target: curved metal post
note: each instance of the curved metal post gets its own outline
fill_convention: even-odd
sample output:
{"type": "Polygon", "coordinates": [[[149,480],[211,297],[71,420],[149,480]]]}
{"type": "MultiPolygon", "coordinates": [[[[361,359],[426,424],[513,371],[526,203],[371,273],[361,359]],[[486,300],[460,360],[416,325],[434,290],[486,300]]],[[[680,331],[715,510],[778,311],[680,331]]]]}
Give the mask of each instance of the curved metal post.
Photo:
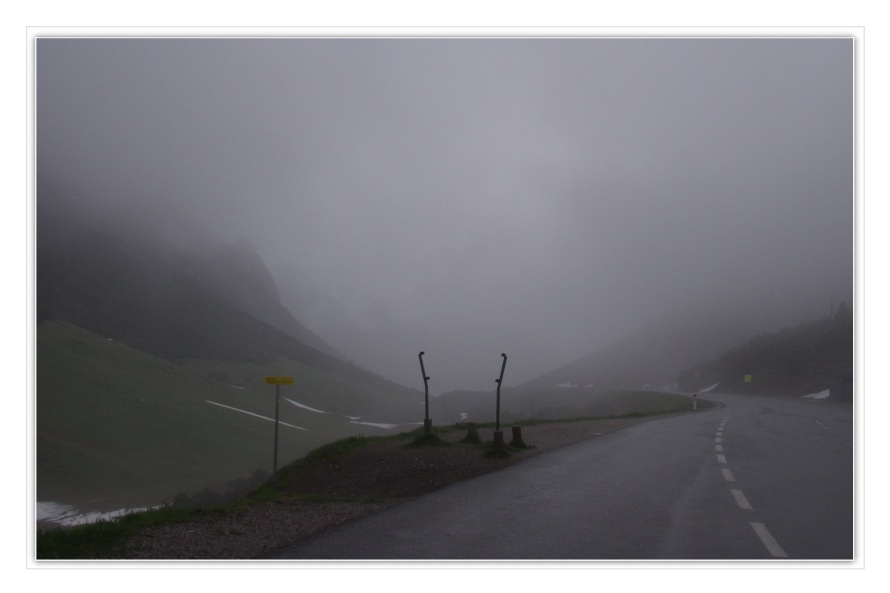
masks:
{"type": "Polygon", "coordinates": [[[422,350],[418,355],[423,377],[425,390],[425,410],[424,429],[427,434],[430,432],[429,403],[428,382],[429,378],[426,374],[423,359],[424,352],[422,350]]]}
{"type": "Polygon", "coordinates": [[[503,353],[500,355],[503,357],[502,366],[499,377],[496,381],[497,385],[497,393],[496,416],[496,430],[500,430],[500,391],[505,368],[507,359],[507,355],[503,353]]]}

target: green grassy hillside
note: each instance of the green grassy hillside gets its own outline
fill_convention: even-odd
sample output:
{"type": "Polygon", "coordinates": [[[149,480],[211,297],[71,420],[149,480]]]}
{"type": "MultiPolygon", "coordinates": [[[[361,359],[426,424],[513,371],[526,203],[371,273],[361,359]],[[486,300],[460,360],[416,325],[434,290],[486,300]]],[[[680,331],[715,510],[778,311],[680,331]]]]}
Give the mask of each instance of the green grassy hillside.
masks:
{"type": "Polygon", "coordinates": [[[170,502],[177,493],[191,494],[207,487],[222,488],[227,482],[248,476],[258,469],[272,471],[274,386],[263,384],[264,375],[291,375],[295,384],[281,386],[279,454],[279,467],[330,441],[357,434],[373,435],[387,432],[380,428],[350,422],[346,415],[377,423],[423,421],[422,395],[418,401],[281,358],[267,364],[197,360],[173,361],[148,354],[61,321],[44,321],[37,325],[36,414],[36,451],[37,499],[72,505],[82,509],[108,510],[170,502]],[[291,401],[313,408],[319,412],[296,406],[291,401]]]}

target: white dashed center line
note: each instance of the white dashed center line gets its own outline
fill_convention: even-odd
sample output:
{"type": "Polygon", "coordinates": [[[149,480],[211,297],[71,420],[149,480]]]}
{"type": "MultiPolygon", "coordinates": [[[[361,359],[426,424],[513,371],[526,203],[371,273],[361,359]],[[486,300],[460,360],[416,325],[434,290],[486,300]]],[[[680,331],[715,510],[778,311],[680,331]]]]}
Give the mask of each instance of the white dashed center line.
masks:
{"type": "Polygon", "coordinates": [[[752,522],[751,525],[754,530],[772,556],[787,558],[787,554],[785,552],[771,535],[763,523],[752,522]]]}
{"type": "MultiPolygon", "coordinates": [[[[759,522],[750,522],[751,525],[755,532],[770,554],[774,557],[787,558],[787,554],[769,532],[764,524],[759,522]]],[[[724,427],[726,419],[720,425],[715,438],[715,448],[717,460],[720,464],[727,464],[726,456],[722,454],[723,450],[722,439],[724,427]]],[[[741,489],[733,488],[729,488],[739,508],[745,510],[753,510],[752,506],[743,493],[741,489]]],[[[726,482],[735,482],[735,479],[729,468],[720,468],[726,482]]],[[[817,424],[826,429],[829,428],[817,420],[817,424]]]]}
{"type": "Polygon", "coordinates": [[[730,489],[739,507],[746,510],[752,510],[752,507],[740,489],[730,489]]]}

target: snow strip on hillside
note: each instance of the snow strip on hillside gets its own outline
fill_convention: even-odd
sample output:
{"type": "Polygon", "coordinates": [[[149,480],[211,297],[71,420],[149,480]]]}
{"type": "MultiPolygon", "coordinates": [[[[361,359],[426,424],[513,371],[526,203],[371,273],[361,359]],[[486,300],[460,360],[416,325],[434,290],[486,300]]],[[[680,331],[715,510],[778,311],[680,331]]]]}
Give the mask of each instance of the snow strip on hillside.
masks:
{"type": "Polygon", "coordinates": [[[827,399],[830,395],[830,390],[824,390],[824,391],[803,396],[803,398],[816,399],[827,399]]]}
{"type": "Polygon", "coordinates": [[[367,422],[363,422],[351,421],[348,423],[352,424],[363,425],[375,427],[385,429],[392,429],[399,425],[397,424],[377,423],[367,422]]]}
{"type": "Polygon", "coordinates": [[[407,423],[394,423],[396,424],[380,423],[364,422],[350,421],[351,424],[364,425],[371,426],[384,429],[393,429],[400,426],[413,425],[422,425],[422,422],[407,423]]]}
{"type": "Polygon", "coordinates": [[[284,399],[288,402],[297,407],[311,411],[317,413],[326,414],[330,413],[321,410],[315,409],[285,397],[284,399]]]}
{"type": "MultiPolygon", "coordinates": [[[[270,421],[275,422],[274,418],[271,418],[229,406],[208,400],[204,400],[208,403],[221,407],[229,409],[253,416],[259,418],[270,421]]],[[[301,427],[290,424],[279,420],[279,424],[300,430],[308,430],[305,428],[301,427]]]]}
{"type": "Polygon", "coordinates": [[[122,516],[132,512],[136,512],[150,510],[147,508],[127,509],[123,509],[107,512],[93,512],[83,513],[71,506],[53,502],[42,502],[38,501],[36,504],[36,519],[54,522],[64,526],[70,526],[94,523],[100,520],[106,520],[122,516]]]}
{"type": "Polygon", "coordinates": [[[709,392],[716,388],[719,384],[720,383],[716,383],[707,388],[700,390],[699,393],[704,393],[709,392]]]}

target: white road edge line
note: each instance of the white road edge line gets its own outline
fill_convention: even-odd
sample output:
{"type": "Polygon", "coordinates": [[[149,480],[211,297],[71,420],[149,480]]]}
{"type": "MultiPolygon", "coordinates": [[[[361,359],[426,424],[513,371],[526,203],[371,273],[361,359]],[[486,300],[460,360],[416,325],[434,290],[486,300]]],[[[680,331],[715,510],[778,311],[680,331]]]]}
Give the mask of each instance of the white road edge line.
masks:
{"type": "Polygon", "coordinates": [[[771,535],[763,523],[752,522],[751,525],[755,532],[772,556],[787,558],[788,556],[771,535]]]}
{"type": "Polygon", "coordinates": [[[726,463],[726,460],[725,456],[721,454],[717,454],[717,456],[716,456],[719,463],[724,464],[726,463]]]}
{"type": "Polygon", "coordinates": [[[742,509],[749,510],[753,510],[751,505],[747,500],[742,491],[738,489],[730,489],[738,505],[742,509]]]}
{"type": "Polygon", "coordinates": [[[723,450],[723,446],[719,444],[716,444],[715,447],[715,451],[720,452],[724,451],[723,450]]]}
{"type": "Polygon", "coordinates": [[[734,477],[731,472],[728,468],[722,468],[721,470],[726,481],[729,482],[733,482],[735,481],[734,477]]]}

